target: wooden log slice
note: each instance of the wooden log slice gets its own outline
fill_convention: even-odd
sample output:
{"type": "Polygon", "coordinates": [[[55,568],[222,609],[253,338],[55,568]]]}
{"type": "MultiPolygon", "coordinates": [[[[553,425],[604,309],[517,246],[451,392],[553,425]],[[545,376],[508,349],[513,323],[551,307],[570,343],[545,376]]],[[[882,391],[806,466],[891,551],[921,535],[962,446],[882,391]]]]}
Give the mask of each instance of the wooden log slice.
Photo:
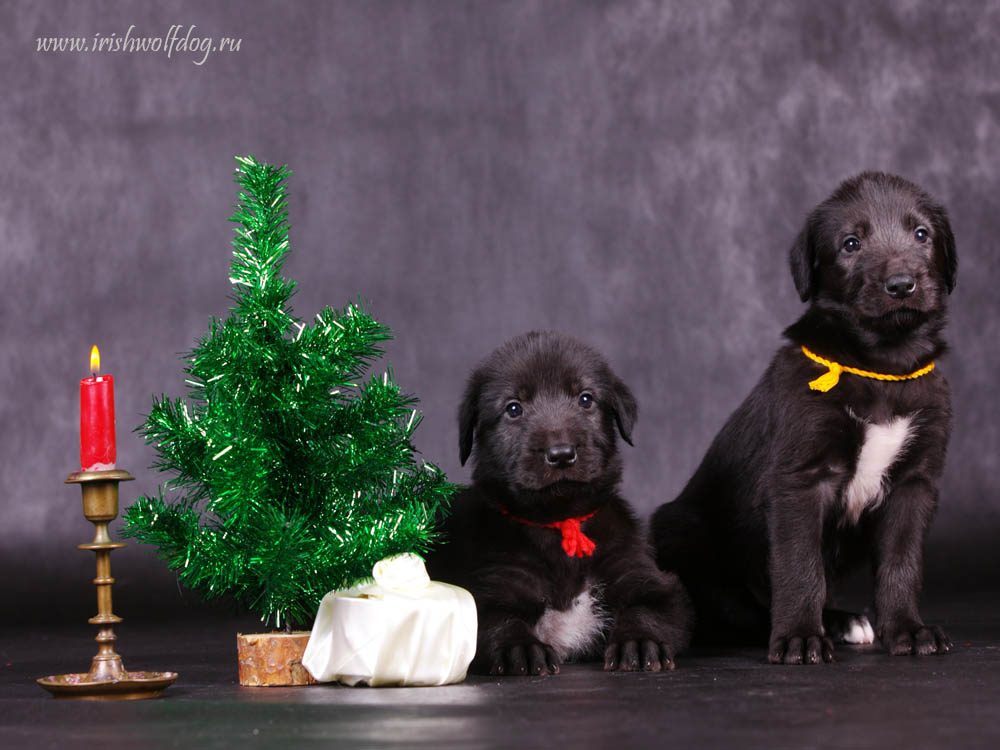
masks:
{"type": "Polygon", "coordinates": [[[237,634],[239,684],[246,686],[282,686],[315,684],[316,682],[302,664],[302,657],[310,636],[310,631],[296,631],[291,633],[277,632],[249,634],[237,634]]]}

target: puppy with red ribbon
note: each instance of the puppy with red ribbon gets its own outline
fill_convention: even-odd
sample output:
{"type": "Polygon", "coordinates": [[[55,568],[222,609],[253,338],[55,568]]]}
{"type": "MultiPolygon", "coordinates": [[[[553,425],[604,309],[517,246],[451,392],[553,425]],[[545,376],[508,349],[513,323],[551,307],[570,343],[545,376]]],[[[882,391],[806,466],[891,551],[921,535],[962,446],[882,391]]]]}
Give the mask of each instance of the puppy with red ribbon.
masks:
{"type": "Polygon", "coordinates": [[[617,437],[629,443],[638,409],[632,393],[597,352],[573,338],[549,332],[531,332],[511,339],[485,359],[470,376],[459,412],[460,459],[474,458],[473,484],[453,499],[452,512],[442,526],[444,543],[428,562],[433,578],[466,587],[475,596],[479,620],[478,647],[472,670],[499,675],[557,674],[561,661],[603,658],[605,670],[673,670],[675,654],[687,644],[692,616],[688,598],[676,576],[658,570],[632,510],[618,492],[622,469],[617,437]]]}

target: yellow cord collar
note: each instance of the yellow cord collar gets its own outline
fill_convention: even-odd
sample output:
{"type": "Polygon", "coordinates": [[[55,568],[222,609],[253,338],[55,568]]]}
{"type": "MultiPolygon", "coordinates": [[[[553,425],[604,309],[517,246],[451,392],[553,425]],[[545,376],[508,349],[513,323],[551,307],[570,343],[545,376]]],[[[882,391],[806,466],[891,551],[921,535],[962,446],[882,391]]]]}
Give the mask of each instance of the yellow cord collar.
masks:
{"type": "Polygon", "coordinates": [[[933,361],[927,365],[911,373],[903,375],[898,375],[878,373],[840,364],[823,358],[810,351],[807,347],[801,346],[803,353],[810,359],[828,368],[828,372],[809,382],[810,389],[825,392],[829,391],[839,383],[840,375],[844,372],[868,378],[885,381],[904,381],[918,378],[931,372],[936,365],[933,361]]]}

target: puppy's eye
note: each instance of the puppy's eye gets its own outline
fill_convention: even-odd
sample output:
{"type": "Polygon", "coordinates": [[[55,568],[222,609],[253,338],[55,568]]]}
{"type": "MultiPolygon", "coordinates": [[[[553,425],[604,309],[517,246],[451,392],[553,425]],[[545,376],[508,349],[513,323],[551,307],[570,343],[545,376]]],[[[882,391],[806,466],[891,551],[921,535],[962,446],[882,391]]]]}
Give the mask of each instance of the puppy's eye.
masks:
{"type": "Polygon", "coordinates": [[[854,235],[848,235],[844,240],[842,244],[842,248],[845,252],[852,253],[860,249],[861,245],[859,238],[854,235]]]}
{"type": "Polygon", "coordinates": [[[578,402],[581,407],[585,409],[589,409],[593,406],[594,402],[593,396],[589,393],[584,393],[579,396],[578,402]]]}
{"type": "Polygon", "coordinates": [[[510,401],[505,407],[505,413],[512,418],[518,418],[523,412],[523,407],[518,401],[510,401]]]}
{"type": "Polygon", "coordinates": [[[927,228],[920,226],[915,231],[914,236],[917,241],[921,243],[926,242],[929,238],[929,232],[927,228]]]}

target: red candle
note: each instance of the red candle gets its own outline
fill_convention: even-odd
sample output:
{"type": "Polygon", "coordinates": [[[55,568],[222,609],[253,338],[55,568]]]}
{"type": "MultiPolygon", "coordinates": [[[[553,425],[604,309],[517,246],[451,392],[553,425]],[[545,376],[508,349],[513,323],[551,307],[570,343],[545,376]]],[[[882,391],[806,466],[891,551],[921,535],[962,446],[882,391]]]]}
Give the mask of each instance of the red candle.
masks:
{"type": "Polygon", "coordinates": [[[91,377],[80,380],[80,448],[81,470],[86,471],[101,471],[115,468],[116,454],[113,377],[109,375],[99,375],[100,359],[98,348],[94,346],[91,353],[91,377]]]}

